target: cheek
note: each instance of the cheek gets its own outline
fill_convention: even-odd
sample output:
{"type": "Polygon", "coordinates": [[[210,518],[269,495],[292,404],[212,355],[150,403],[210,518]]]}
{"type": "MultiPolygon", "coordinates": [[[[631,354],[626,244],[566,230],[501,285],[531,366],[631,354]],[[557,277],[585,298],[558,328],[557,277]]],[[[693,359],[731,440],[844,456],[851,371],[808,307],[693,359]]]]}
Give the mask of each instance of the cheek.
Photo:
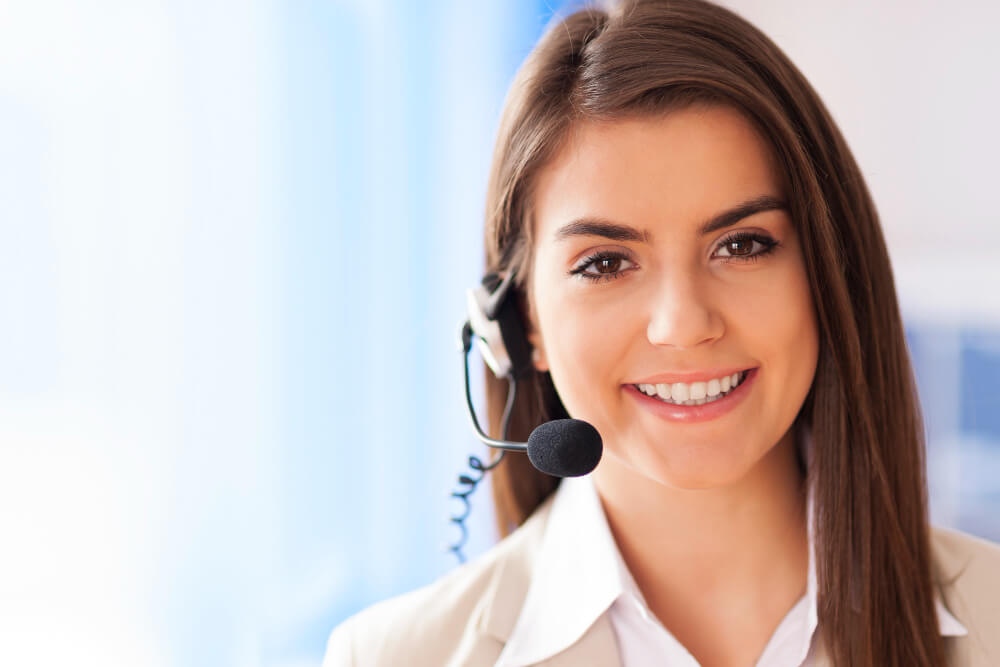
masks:
{"type": "Polygon", "coordinates": [[[761,394],[772,413],[796,414],[813,381],[818,353],[818,332],[808,279],[800,260],[783,265],[765,281],[751,289],[732,293],[727,303],[731,333],[739,340],[748,354],[755,356],[765,372],[762,376],[769,390],[761,394]]]}
{"type": "Polygon", "coordinates": [[[616,303],[602,303],[601,299],[584,298],[571,286],[557,288],[549,287],[536,291],[538,323],[552,380],[563,403],[570,415],[582,419],[601,421],[601,417],[618,398],[612,394],[618,391],[623,353],[632,343],[635,333],[629,331],[625,321],[616,314],[616,303]]]}
{"type": "Polygon", "coordinates": [[[788,348],[788,358],[793,366],[792,373],[798,377],[800,381],[810,385],[814,374],[818,350],[818,327],[809,283],[805,268],[800,259],[792,267],[785,281],[782,299],[787,305],[784,309],[776,309],[783,314],[776,317],[776,330],[788,348]]]}

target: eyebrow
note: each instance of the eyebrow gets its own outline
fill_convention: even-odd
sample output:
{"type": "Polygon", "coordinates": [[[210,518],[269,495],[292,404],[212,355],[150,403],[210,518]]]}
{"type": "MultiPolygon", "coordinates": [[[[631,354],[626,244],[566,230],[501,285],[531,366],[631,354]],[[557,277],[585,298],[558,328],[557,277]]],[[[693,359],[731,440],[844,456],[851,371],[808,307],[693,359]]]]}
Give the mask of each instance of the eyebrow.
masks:
{"type": "MultiPolygon", "coordinates": [[[[555,236],[557,240],[578,236],[598,236],[617,241],[627,241],[647,243],[652,241],[651,233],[633,227],[602,218],[585,217],[574,220],[558,229],[555,236]]],[[[787,210],[787,204],[779,198],[769,195],[764,195],[746,201],[711,218],[699,227],[699,234],[703,236],[735,224],[745,218],[758,213],[771,210],[787,210]]]]}

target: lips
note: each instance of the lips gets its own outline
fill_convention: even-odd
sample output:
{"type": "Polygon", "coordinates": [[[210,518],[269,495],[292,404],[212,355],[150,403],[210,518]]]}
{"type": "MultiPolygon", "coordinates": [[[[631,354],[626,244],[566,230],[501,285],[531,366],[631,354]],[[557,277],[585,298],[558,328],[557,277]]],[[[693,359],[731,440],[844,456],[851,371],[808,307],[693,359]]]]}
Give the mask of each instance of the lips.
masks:
{"type": "Polygon", "coordinates": [[[633,384],[624,385],[624,391],[636,400],[640,407],[658,417],[672,422],[685,423],[692,423],[712,420],[721,417],[736,408],[750,394],[760,369],[753,368],[746,371],[737,386],[721,398],[699,404],[680,404],[663,400],[658,395],[654,397],[646,394],[633,384]]]}

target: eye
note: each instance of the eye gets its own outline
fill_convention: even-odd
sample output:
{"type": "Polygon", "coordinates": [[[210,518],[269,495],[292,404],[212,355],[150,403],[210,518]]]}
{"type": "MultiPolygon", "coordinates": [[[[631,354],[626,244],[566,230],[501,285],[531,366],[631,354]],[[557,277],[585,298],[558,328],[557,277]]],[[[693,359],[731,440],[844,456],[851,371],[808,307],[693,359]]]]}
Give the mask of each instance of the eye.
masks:
{"type": "Polygon", "coordinates": [[[716,256],[721,257],[727,261],[755,261],[771,253],[780,245],[778,241],[763,233],[742,231],[733,233],[722,240],[717,248],[716,256]]]}
{"type": "Polygon", "coordinates": [[[635,266],[634,262],[627,257],[624,253],[618,252],[602,251],[589,256],[580,261],[569,273],[593,281],[604,281],[618,278],[635,266]]]}

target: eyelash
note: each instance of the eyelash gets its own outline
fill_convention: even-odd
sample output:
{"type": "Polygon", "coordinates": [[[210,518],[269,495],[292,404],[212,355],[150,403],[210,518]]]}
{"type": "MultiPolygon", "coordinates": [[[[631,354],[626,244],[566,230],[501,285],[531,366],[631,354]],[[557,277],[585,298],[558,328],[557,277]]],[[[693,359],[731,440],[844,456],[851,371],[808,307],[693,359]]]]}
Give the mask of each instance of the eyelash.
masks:
{"type": "MultiPolygon", "coordinates": [[[[774,252],[781,243],[766,235],[753,232],[739,231],[731,234],[720,242],[716,250],[724,247],[733,242],[746,241],[756,241],[762,245],[762,249],[754,254],[745,256],[732,256],[724,258],[727,262],[756,262],[761,258],[774,252]]],[[[604,282],[621,277],[628,270],[604,274],[597,274],[587,273],[586,269],[598,261],[619,259],[632,261],[628,254],[618,251],[601,251],[587,257],[568,273],[572,275],[576,275],[595,283],[604,282]]]]}

